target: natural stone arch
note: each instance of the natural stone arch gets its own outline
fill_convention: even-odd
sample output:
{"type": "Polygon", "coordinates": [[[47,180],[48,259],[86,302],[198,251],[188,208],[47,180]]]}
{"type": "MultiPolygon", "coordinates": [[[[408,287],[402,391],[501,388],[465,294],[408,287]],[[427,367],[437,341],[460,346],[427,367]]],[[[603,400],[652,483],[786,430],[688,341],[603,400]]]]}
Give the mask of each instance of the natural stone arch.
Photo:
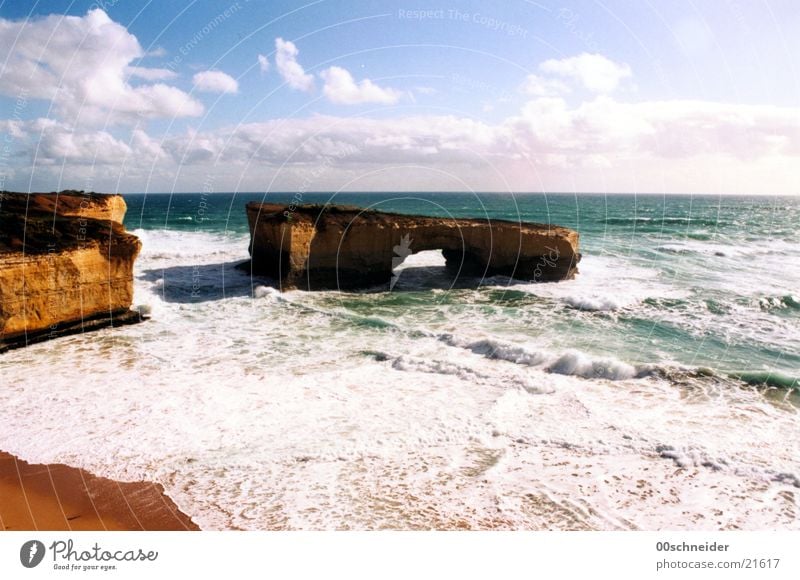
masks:
{"type": "Polygon", "coordinates": [[[532,281],[554,281],[573,278],[579,258],[577,232],[563,227],[512,221],[442,218],[398,214],[340,206],[305,205],[296,207],[252,202],[247,207],[251,236],[252,271],[279,279],[283,288],[325,289],[329,288],[356,289],[389,282],[398,257],[397,248],[406,248],[411,254],[429,250],[441,250],[449,268],[471,275],[505,275],[532,281]]]}

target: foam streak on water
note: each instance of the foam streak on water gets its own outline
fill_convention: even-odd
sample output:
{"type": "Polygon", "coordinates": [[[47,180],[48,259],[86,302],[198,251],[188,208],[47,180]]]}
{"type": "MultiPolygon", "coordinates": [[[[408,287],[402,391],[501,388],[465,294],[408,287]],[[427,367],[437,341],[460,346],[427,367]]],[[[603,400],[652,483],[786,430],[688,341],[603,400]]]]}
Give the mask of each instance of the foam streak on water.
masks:
{"type": "MultiPolygon", "coordinates": [[[[237,224],[203,230],[130,223],[145,245],[136,269],[135,302],[150,306],[154,317],[145,324],[61,339],[5,354],[0,361],[0,447],[32,462],[65,462],[114,479],[159,481],[173,499],[205,529],[459,529],[800,529],[800,417],[791,386],[798,375],[798,299],[789,277],[797,272],[798,240],[788,237],[769,254],[762,245],[718,240],[712,244],[671,233],[667,237],[647,219],[610,223],[602,212],[585,235],[585,256],[578,279],[560,284],[530,284],[498,277],[482,281],[450,280],[438,253],[413,255],[399,272],[394,291],[283,293],[235,268],[247,255],[248,234],[237,224]],[[649,228],[634,251],[622,241],[639,226],[649,228]],[[723,275],[732,269],[743,275],[736,283],[723,275]],[[764,272],[745,258],[757,255],[764,272]]],[[[174,216],[192,215],[188,205],[174,216]]],[[[663,227],[686,228],[680,220],[663,227]]]]}

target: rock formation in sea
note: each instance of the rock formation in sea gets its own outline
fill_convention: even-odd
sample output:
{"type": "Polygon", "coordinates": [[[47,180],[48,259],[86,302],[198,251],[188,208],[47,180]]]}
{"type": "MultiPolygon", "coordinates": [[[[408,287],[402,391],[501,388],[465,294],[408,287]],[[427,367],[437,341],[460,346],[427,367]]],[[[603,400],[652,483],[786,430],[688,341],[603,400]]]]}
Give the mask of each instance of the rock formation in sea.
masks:
{"type": "Polygon", "coordinates": [[[139,239],[126,231],[121,223],[127,206],[121,196],[69,191],[54,194],[0,192],[0,351],[60,336],[108,326],[115,326],[139,321],[139,314],[130,310],[133,296],[133,265],[141,247],[139,239]]]}
{"type": "Polygon", "coordinates": [[[556,281],[570,279],[575,275],[580,257],[578,232],[558,226],[500,220],[443,218],[389,213],[350,207],[311,205],[290,206],[252,202],[246,206],[251,235],[251,272],[279,279],[282,288],[323,289],[357,289],[391,282],[392,271],[407,255],[427,250],[442,250],[448,269],[461,276],[484,276],[503,275],[527,281],[556,281]]]}

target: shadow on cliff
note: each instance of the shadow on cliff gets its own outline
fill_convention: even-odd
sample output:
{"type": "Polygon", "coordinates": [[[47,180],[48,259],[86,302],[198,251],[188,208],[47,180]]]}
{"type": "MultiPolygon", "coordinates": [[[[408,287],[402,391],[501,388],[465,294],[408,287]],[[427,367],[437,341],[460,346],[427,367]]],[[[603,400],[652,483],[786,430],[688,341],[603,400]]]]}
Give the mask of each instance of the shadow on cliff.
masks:
{"type": "Polygon", "coordinates": [[[241,268],[242,264],[248,264],[249,261],[182,266],[174,266],[162,269],[151,269],[143,271],[137,278],[156,284],[156,290],[164,301],[175,303],[199,303],[237,297],[252,297],[254,286],[268,286],[277,287],[272,280],[264,277],[253,277],[241,268]]]}

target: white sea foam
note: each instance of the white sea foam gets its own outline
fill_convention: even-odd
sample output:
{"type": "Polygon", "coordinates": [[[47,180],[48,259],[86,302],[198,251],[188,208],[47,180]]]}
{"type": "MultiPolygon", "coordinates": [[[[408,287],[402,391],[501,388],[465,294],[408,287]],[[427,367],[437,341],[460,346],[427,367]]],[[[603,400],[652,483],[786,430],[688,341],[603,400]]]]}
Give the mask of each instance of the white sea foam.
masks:
{"type": "Polygon", "coordinates": [[[800,297],[790,294],[783,296],[771,296],[758,298],[756,301],[760,309],[765,310],[800,309],[800,297]]]}
{"type": "Polygon", "coordinates": [[[563,354],[548,366],[548,370],[554,373],[579,376],[585,378],[600,378],[612,380],[620,380],[634,378],[637,374],[636,367],[611,358],[593,358],[578,351],[573,350],[563,354]]]}
{"type": "Polygon", "coordinates": [[[609,296],[567,296],[562,300],[569,306],[578,310],[591,311],[613,311],[623,307],[626,303],[609,296]]]}
{"type": "Polygon", "coordinates": [[[169,259],[173,265],[215,263],[225,258],[234,256],[239,259],[246,259],[249,236],[237,234],[211,234],[201,231],[151,230],[136,229],[131,231],[142,240],[143,248],[139,260],[146,264],[169,259]]]}
{"type": "Polygon", "coordinates": [[[486,338],[478,340],[460,338],[447,334],[439,338],[446,344],[466,349],[489,359],[506,361],[519,365],[538,367],[550,373],[593,379],[624,380],[652,373],[652,366],[644,365],[637,367],[611,357],[594,357],[574,349],[558,354],[553,353],[545,349],[532,345],[519,346],[495,339],[486,338]]]}
{"type": "Polygon", "coordinates": [[[280,290],[270,286],[259,285],[254,288],[253,294],[255,298],[261,298],[280,299],[281,295],[280,290]]]}
{"type": "Polygon", "coordinates": [[[447,344],[463,348],[491,359],[498,359],[529,366],[537,366],[547,361],[547,355],[542,351],[535,348],[515,345],[496,339],[488,338],[477,340],[472,340],[456,337],[448,334],[440,338],[447,344]]]}
{"type": "Polygon", "coordinates": [[[514,369],[494,369],[494,372],[488,373],[476,361],[464,360],[457,361],[423,358],[401,355],[393,360],[392,369],[409,372],[417,372],[457,376],[460,379],[488,386],[501,385],[520,388],[532,394],[553,393],[552,387],[545,382],[532,380],[531,377],[514,369]]]}
{"type": "Polygon", "coordinates": [[[661,279],[655,269],[631,265],[620,258],[604,256],[585,256],[579,264],[579,275],[573,280],[555,283],[535,284],[514,284],[513,289],[527,291],[534,295],[555,300],[573,309],[589,311],[614,311],[636,305],[649,298],[681,298],[687,295],[686,290],[678,288],[669,282],[661,279]]]}
{"type": "Polygon", "coordinates": [[[753,259],[763,256],[779,256],[794,255],[798,249],[798,244],[782,240],[771,240],[767,243],[751,244],[745,245],[738,241],[731,240],[726,243],[715,241],[710,241],[687,239],[680,240],[661,244],[655,247],[655,251],[670,254],[675,254],[687,256],[692,255],[724,258],[753,259]]]}

